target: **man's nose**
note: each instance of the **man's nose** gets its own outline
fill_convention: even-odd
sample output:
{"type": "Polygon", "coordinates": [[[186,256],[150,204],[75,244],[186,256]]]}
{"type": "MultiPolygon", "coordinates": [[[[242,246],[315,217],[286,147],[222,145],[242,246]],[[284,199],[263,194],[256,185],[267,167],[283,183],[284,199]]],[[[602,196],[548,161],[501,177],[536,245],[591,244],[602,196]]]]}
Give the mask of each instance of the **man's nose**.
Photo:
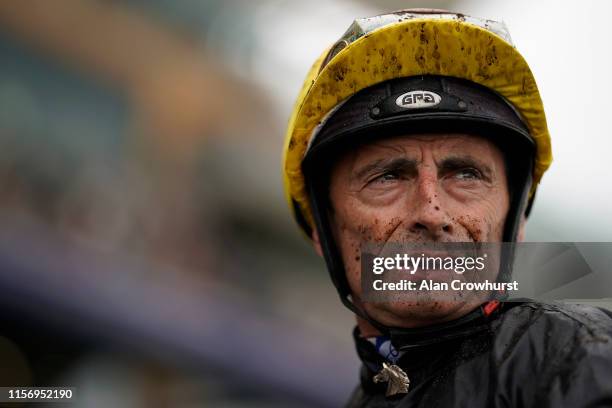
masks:
{"type": "Polygon", "coordinates": [[[425,236],[422,238],[438,240],[445,235],[449,235],[453,233],[453,229],[451,221],[444,208],[444,193],[440,191],[438,180],[435,175],[418,176],[416,188],[413,191],[413,195],[410,199],[412,203],[411,208],[412,217],[409,228],[411,232],[425,236]]]}

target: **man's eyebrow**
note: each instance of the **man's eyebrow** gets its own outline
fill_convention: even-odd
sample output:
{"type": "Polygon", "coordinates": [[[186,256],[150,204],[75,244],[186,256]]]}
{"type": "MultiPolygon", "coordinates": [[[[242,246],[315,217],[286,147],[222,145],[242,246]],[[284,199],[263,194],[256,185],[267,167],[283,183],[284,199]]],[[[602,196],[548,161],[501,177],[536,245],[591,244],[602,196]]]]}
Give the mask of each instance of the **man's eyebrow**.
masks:
{"type": "Polygon", "coordinates": [[[493,172],[490,166],[479,160],[471,156],[451,156],[453,157],[448,157],[442,160],[438,167],[440,171],[451,171],[463,168],[469,167],[473,167],[481,171],[486,176],[491,176],[493,172]]]}
{"type": "Polygon", "coordinates": [[[354,173],[354,178],[360,179],[367,175],[377,171],[402,170],[404,171],[409,170],[416,170],[417,166],[417,160],[404,157],[398,157],[400,158],[380,159],[365,165],[357,169],[354,173]]]}

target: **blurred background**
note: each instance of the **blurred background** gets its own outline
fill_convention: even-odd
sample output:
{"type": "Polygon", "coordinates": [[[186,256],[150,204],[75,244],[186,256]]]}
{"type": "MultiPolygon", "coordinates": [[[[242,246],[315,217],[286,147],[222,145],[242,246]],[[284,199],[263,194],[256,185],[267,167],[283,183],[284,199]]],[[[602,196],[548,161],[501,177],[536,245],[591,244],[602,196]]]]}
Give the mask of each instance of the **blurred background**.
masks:
{"type": "Polygon", "coordinates": [[[507,22],[515,43],[534,70],[546,106],[555,159],[540,188],[526,236],[532,241],[612,241],[612,172],[609,167],[612,142],[607,110],[612,92],[611,3],[603,0],[578,2],[462,0],[421,1],[145,0],[9,0],[0,2],[0,378],[0,386],[61,385],[78,387],[79,399],[72,407],[332,407],[341,405],[357,382],[359,365],[350,336],[355,319],[340,304],[324,266],[293,223],[283,197],[280,159],[285,127],[304,75],[318,54],[341,35],[354,19],[409,7],[437,7],[507,22]]]}

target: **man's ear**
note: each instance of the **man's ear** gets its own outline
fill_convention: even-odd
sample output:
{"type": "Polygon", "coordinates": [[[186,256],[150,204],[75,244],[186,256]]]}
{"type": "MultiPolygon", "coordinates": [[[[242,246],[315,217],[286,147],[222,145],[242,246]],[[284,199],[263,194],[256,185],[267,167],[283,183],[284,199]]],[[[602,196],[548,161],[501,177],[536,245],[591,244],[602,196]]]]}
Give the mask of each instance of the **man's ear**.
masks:
{"type": "Polygon", "coordinates": [[[518,234],[517,237],[517,242],[524,242],[525,238],[526,218],[524,214],[521,217],[518,234]]]}
{"type": "Polygon", "coordinates": [[[315,249],[315,250],[319,256],[323,257],[323,254],[320,242],[320,240],[318,232],[316,229],[313,229],[312,235],[313,245],[315,249]]]}

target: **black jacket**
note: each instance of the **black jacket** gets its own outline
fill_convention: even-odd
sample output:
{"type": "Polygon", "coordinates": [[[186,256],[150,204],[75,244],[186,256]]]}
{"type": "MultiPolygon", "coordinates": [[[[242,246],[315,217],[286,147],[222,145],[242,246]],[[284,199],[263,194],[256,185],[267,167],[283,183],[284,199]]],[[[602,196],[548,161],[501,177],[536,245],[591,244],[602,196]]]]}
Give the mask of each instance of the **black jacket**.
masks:
{"type": "Polygon", "coordinates": [[[386,383],[373,383],[372,377],[379,371],[384,360],[370,342],[360,337],[357,328],[354,334],[358,353],[363,363],[361,371],[361,383],[352,396],[347,407],[500,407],[612,407],[612,313],[599,308],[558,303],[549,304],[528,301],[517,303],[505,303],[489,316],[481,313],[478,317],[438,327],[412,330],[399,340],[394,339],[395,347],[404,351],[397,364],[406,372],[410,380],[410,386],[407,394],[385,397],[386,383]]]}

